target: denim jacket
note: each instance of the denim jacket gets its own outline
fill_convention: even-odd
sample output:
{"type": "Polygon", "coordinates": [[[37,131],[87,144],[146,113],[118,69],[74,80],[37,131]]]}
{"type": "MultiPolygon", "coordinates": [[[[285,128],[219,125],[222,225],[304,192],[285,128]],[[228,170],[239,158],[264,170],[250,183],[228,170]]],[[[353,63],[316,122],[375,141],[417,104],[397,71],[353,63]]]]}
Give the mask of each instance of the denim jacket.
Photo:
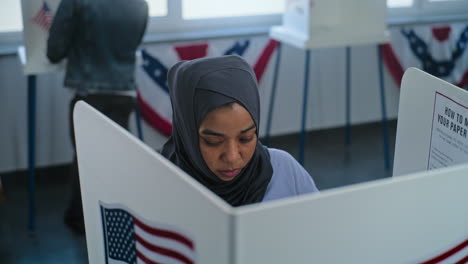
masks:
{"type": "Polygon", "coordinates": [[[52,63],[56,63],[63,59],[67,59],[66,73],[64,83],[65,87],[103,92],[110,92],[131,90],[135,89],[134,73],[135,69],[135,54],[144,34],[148,18],[148,7],[145,0],[62,0],[56,13],[50,29],[47,47],[47,56],[52,63]]]}

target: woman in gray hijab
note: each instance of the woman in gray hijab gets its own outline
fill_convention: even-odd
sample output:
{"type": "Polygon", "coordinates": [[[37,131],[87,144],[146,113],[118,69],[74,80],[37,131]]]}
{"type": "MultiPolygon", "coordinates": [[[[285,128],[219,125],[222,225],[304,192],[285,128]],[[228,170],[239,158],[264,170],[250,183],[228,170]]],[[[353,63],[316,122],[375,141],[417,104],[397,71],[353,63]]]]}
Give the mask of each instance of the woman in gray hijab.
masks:
{"type": "Polygon", "coordinates": [[[173,112],[172,135],[163,147],[162,154],[197,180],[233,206],[237,206],[281,198],[318,191],[311,177],[295,159],[284,151],[268,148],[262,145],[258,139],[258,130],[260,114],[260,103],[256,78],[250,66],[240,56],[225,56],[221,57],[208,58],[179,62],[170,69],[168,79],[173,112]]]}

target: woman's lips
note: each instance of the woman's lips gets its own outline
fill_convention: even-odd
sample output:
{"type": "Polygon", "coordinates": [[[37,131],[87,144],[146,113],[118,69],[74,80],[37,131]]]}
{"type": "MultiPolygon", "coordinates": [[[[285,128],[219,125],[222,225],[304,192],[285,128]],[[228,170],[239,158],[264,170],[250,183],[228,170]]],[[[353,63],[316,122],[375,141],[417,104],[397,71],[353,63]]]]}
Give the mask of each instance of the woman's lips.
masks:
{"type": "Polygon", "coordinates": [[[231,170],[220,170],[219,172],[226,178],[231,179],[238,175],[241,171],[241,169],[235,169],[231,170]]]}

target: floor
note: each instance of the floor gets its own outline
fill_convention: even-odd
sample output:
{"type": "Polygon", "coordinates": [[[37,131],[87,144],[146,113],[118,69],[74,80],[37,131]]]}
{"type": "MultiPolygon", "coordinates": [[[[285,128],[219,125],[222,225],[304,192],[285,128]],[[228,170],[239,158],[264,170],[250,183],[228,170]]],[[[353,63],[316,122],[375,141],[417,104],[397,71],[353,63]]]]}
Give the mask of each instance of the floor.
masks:
{"type": "MultiPolygon", "coordinates": [[[[38,170],[37,175],[37,224],[35,233],[28,233],[27,228],[27,184],[25,172],[11,173],[7,175],[1,175],[6,194],[6,203],[0,205],[0,264],[24,264],[34,263],[43,264],[66,263],[70,264],[87,263],[87,257],[86,242],[84,237],[75,235],[64,226],[62,216],[68,200],[67,166],[38,170]]],[[[352,127],[352,143],[350,147],[344,147],[344,129],[334,129],[312,132],[307,135],[305,145],[305,167],[314,179],[319,189],[321,190],[378,179],[391,176],[391,171],[385,171],[381,128],[380,124],[376,123],[352,127]]],[[[270,139],[270,147],[284,149],[297,158],[299,135],[288,135],[270,139]]],[[[393,160],[393,154],[396,130],[396,121],[390,121],[389,125],[390,143],[390,159],[393,160]]]]}

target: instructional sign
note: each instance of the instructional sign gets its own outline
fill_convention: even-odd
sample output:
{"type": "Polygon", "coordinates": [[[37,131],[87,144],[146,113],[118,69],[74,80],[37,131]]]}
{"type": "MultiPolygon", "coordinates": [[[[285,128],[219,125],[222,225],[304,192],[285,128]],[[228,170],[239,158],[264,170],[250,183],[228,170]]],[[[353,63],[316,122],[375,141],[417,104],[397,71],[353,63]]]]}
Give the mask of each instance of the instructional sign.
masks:
{"type": "Polygon", "coordinates": [[[455,165],[468,162],[468,139],[467,135],[468,131],[468,107],[447,96],[436,91],[434,106],[433,120],[429,153],[428,166],[429,171],[430,170],[455,165]]]}

